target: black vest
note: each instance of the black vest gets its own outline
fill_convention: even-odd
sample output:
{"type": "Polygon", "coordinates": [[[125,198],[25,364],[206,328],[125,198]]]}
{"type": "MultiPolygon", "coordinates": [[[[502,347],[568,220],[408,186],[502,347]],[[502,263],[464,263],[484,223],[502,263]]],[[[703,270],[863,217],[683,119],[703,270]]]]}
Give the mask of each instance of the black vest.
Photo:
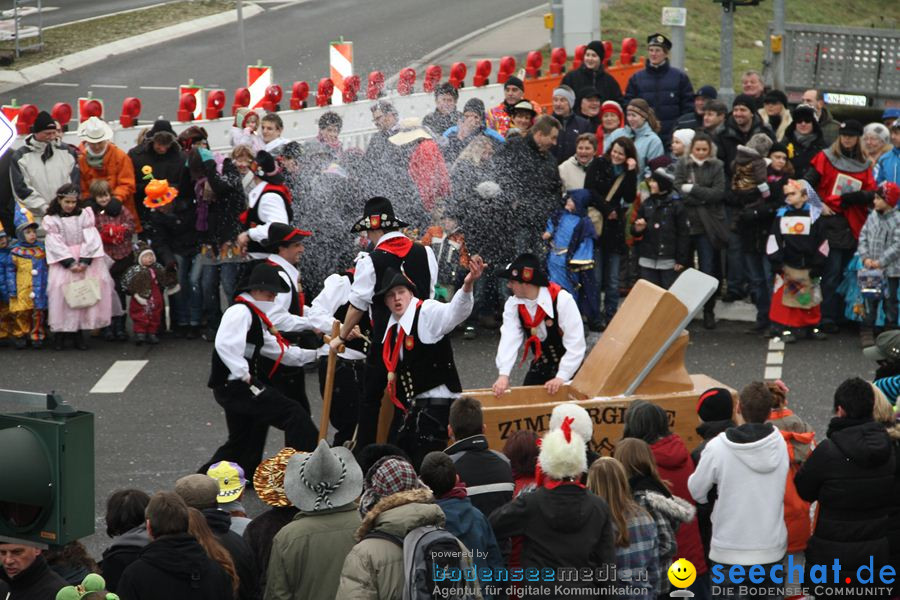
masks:
{"type": "MultiPolygon", "coordinates": [[[[423,344],[418,336],[418,324],[421,308],[421,304],[415,308],[416,313],[411,329],[404,340],[403,357],[397,368],[397,398],[406,403],[417,395],[445,384],[451,392],[458,393],[462,391],[449,336],[445,336],[434,344],[423,344]]],[[[391,344],[396,340],[390,339],[391,344]]]]}
{"type": "MultiPolygon", "coordinates": [[[[383,284],[383,276],[388,266],[401,271],[401,263],[403,270],[416,286],[418,296],[424,299],[431,297],[431,277],[426,250],[424,246],[418,243],[413,243],[406,255],[402,257],[376,247],[370,254],[376,275],[375,290],[380,290],[383,284]]],[[[373,346],[380,348],[391,313],[382,301],[373,299],[371,307],[373,326],[372,336],[373,346]]],[[[378,357],[379,363],[382,358],[378,357]]]]}
{"type": "MultiPolygon", "coordinates": [[[[557,305],[558,293],[556,297],[552,297],[552,305],[554,317],[545,317],[544,323],[546,330],[546,337],[541,343],[541,355],[539,359],[533,363],[533,366],[540,366],[548,368],[557,369],[562,358],[566,351],[563,341],[563,332],[559,327],[559,310],[557,305]]],[[[526,336],[530,336],[530,332],[520,314],[517,312],[521,325],[526,332],[526,336]]]]}
{"type": "MultiPolygon", "coordinates": [[[[355,350],[368,355],[369,347],[369,342],[361,338],[357,338],[343,343],[346,348],[355,350]]],[[[358,324],[361,333],[371,340],[372,338],[372,324],[368,315],[363,315],[358,324]]],[[[335,319],[343,323],[350,305],[349,301],[337,309],[334,314],[335,319]]]]}
{"type": "MultiPolygon", "coordinates": [[[[261,319],[247,306],[242,307],[250,312],[252,320],[251,325],[246,335],[246,344],[251,344],[255,347],[253,355],[248,361],[251,376],[263,379],[267,378],[270,369],[273,362],[261,356],[260,351],[263,344],[263,325],[261,319]],[[268,366],[264,365],[268,362],[268,366]]],[[[212,355],[211,373],[208,382],[208,387],[214,389],[225,385],[231,373],[214,348],[212,355]]]]}
{"type": "Polygon", "coordinates": [[[266,263],[276,268],[281,272],[285,274],[290,284],[291,301],[288,310],[289,313],[296,316],[303,316],[303,306],[300,301],[299,295],[296,286],[296,282],[292,280],[290,274],[285,270],[281,264],[271,260],[267,260],[266,263]]]}
{"type": "MultiPolygon", "coordinates": [[[[271,184],[267,184],[261,193],[255,204],[247,210],[245,224],[246,228],[251,228],[267,224],[259,216],[259,207],[262,196],[268,193],[274,193],[280,196],[284,203],[287,216],[287,224],[293,222],[293,214],[291,202],[285,194],[286,188],[283,186],[276,186],[271,184]]],[[[259,242],[256,242],[251,239],[248,243],[247,250],[253,253],[268,253],[267,249],[262,246],[259,242]]]]}

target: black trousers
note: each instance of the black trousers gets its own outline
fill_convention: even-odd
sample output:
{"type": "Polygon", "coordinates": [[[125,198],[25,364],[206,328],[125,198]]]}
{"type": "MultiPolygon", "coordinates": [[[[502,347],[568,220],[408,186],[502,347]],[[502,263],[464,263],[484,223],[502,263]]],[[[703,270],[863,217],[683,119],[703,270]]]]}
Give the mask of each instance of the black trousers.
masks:
{"type": "MultiPolygon", "coordinates": [[[[332,445],[339,446],[352,438],[358,421],[360,403],[365,391],[365,383],[366,363],[365,359],[355,360],[349,360],[337,357],[330,413],[329,418],[331,424],[336,430],[332,445]]],[[[328,357],[320,356],[318,364],[319,388],[324,399],[328,357]]]]}
{"type": "Polygon", "coordinates": [[[536,361],[533,361],[523,381],[523,386],[542,385],[551,379],[555,378],[559,367],[559,363],[551,361],[543,356],[536,361]]]}
{"type": "Polygon", "coordinates": [[[391,441],[406,452],[417,473],[425,456],[431,451],[442,451],[447,448],[449,439],[448,433],[449,413],[453,398],[428,398],[414,401],[410,409],[405,415],[399,409],[395,410],[395,415],[391,431],[391,441]]]}
{"type": "Polygon", "coordinates": [[[365,362],[364,393],[359,404],[358,417],[357,442],[355,450],[357,453],[366,446],[375,443],[381,402],[387,385],[387,372],[382,360],[382,345],[373,343],[370,347],[368,356],[365,362]]]}
{"type": "Polygon", "coordinates": [[[289,397],[273,385],[265,385],[260,394],[255,395],[248,384],[241,381],[233,381],[213,390],[214,399],[224,409],[228,433],[228,440],[217,449],[207,464],[199,472],[205,472],[211,464],[223,460],[236,462],[243,468],[247,479],[251,479],[262,458],[268,427],[272,426],[284,431],[284,446],[311,452],[317,445],[318,431],[311,418],[308,408],[298,401],[289,397]]]}

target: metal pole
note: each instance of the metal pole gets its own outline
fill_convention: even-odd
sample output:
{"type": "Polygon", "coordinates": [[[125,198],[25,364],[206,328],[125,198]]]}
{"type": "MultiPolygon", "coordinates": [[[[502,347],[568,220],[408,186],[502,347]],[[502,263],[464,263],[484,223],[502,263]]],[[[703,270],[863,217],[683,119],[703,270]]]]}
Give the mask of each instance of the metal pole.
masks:
{"type": "Polygon", "coordinates": [[[723,9],[721,25],[720,46],[720,80],[718,94],[718,98],[730,106],[735,96],[733,88],[733,56],[732,56],[734,33],[734,5],[727,1],[723,3],[723,9]]]}
{"type": "Polygon", "coordinates": [[[550,0],[550,6],[554,21],[553,22],[553,28],[551,32],[551,48],[564,47],[564,25],[563,21],[564,17],[562,0],[550,0]]]}
{"type": "MultiPolygon", "coordinates": [[[[670,62],[672,66],[680,69],[684,69],[685,59],[685,48],[686,26],[672,26],[670,32],[672,39],[673,47],[670,56],[670,62]]],[[[672,6],[678,8],[684,8],[685,4],[685,0],[672,0],[672,6]]]]}
{"type": "MultiPolygon", "coordinates": [[[[785,0],[774,0],[773,39],[777,39],[776,48],[773,48],[772,57],[772,64],[774,89],[784,90],[784,56],[785,16],[785,0]]],[[[774,40],[770,40],[771,45],[774,40]]]]}
{"type": "Polygon", "coordinates": [[[242,5],[243,0],[237,0],[236,8],[237,14],[238,31],[242,56],[242,64],[247,66],[247,54],[245,41],[243,16],[242,5]]]}

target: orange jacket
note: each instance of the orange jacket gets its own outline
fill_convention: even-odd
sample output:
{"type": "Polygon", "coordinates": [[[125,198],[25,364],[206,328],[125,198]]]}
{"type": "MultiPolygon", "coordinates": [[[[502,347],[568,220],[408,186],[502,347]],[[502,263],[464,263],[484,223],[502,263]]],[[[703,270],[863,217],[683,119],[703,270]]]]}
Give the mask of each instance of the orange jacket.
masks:
{"type": "Polygon", "coordinates": [[[79,149],[79,165],[81,177],[81,192],[82,198],[90,198],[89,188],[92,181],[98,178],[106,179],[109,184],[112,196],[116,197],[130,213],[134,219],[136,232],[142,232],[141,223],[134,202],[134,196],[136,188],[135,176],[132,162],[127,153],[109,141],[109,146],[103,158],[102,168],[96,169],[88,165],[86,151],[83,145],[79,149]]]}
{"type": "MultiPolygon", "coordinates": [[[[779,430],[787,446],[789,458],[789,469],[785,488],[784,513],[785,522],[788,533],[788,553],[804,551],[812,532],[812,522],[810,518],[810,503],[800,498],[794,483],[794,476],[815,445],[815,434],[812,430],[803,432],[779,430]]],[[[789,408],[774,409],[770,414],[769,421],[776,425],[785,421],[793,422],[793,413],[789,408]]]]}

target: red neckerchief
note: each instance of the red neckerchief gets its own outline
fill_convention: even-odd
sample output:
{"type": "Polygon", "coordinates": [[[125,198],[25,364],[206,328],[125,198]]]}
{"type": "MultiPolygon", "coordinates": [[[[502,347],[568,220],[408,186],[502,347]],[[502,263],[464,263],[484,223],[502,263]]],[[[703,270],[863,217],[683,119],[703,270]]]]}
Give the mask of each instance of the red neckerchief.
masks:
{"type": "Polygon", "coordinates": [[[411,240],[405,236],[397,236],[389,239],[377,245],[376,250],[383,250],[400,258],[405,257],[409,252],[413,244],[412,240],[411,240]]]}
{"type": "MultiPolygon", "coordinates": [[[[403,347],[406,336],[406,333],[397,321],[388,331],[383,347],[382,356],[383,362],[387,370],[387,384],[388,390],[392,403],[406,414],[407,409],[404,405],[398,398],[396,392],[396,370],[399,363],[400,356],[400,352],[403,347]],[[396,338],[392,345],[391,339],[396,331],[396,338]]],[[[419,299],[416,305],[416,309],[421,306],[423,301],[419,299]]]]}
{"type": "MultiPolygon", "coordinates": [[[[281,194],[287,205],[290,205],[292,201],[292,195],[290,189],[283,185],[278,185],[267,183],[261,192],[260,197],[267,192],[273,192],[281,194]]],[[[239,221],[244,227],[252,228],[256,226],[256,223],[250,223],[249,220],[250,209],[248,206],[239,216],[239,221]]]]}
{"type": "Polygon", "coordinates": [[[240,296],[235,299],[235,303],[240,303],[246,305],[255,315],[259,317],[268,330],[275,338],[279,346],[280,352],[279,356],[269,374],[270,379],[279,367],[284,355],[285,350],[290,346],[289,342],[283,338],[277,329],[263,312],[252,302],[240,296]]]}
{"type": "MultiPolygon", "coordinates": [[[[297,283],[297,293],[299,304],[299,316],[302,317],[304,312],[305,296],[299,281],[297,283]]],[[[278,268],[283,270],[283,267],[279,264],[275,262],[270,259],[266,259],[267,264],[278,268]]]]}
{"type": "MultiPolygon", "coordinates": [[[[526,328],[530,331],[530,335],[525,342],[521,364],[525,362],[529,352],[529,348],[533,347],[534,356],[533,362],[537,361],[540,357],[542,353],[540,340],[537,336],[537,328],[547,317],[543,308],[537,303],[534,317],[530,316],[524,303],[520,303],[518,307],[519,314],[526,328]]],[[[551,300],[555,300],[561,288],[558,284],[550,283],[548,287],[551,296],[551,300]]]]}

